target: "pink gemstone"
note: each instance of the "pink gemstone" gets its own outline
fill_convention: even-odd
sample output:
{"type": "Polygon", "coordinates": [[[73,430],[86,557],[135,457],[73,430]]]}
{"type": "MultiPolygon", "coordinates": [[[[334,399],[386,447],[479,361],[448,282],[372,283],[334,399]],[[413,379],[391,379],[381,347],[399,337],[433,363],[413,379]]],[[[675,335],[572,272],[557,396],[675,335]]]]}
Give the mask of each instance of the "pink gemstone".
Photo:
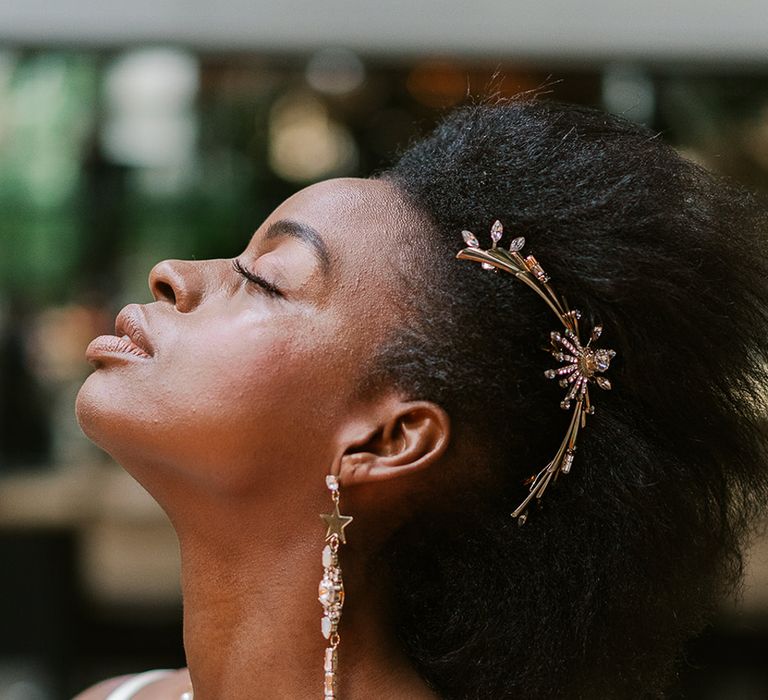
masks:
{"type": "Polygon", "coordinates": [[[462,230],[462,236],[466,244],[472,247],[479,247],[479,242],[473,233],[467,230],[462,230]]]}

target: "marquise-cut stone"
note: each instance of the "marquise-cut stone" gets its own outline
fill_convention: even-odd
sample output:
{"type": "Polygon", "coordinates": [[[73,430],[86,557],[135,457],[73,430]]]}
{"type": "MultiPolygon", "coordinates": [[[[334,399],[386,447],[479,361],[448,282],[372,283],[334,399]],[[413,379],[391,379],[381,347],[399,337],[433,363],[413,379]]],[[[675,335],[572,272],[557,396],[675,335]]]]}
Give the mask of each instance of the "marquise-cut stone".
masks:
{"type": "Polygon", "coordinates": [[[503,226],[499,220],[496,220],[493,224],[491,230],[491,238],[494,243],[498,242],[501,238],[503,233],[503,226]]]}
{"type": "Polygon", "coordinates": [[[603,377],[595,377],[595,379],[599,386],[603,389],[611,389],[611,384],[609,380],[607,378],[603,377]]]}
{"type": "Polygon", "coordinates": [[[465,242],[471,247],[479,247],[479,242],[476,237],[472,232],[467,230],[463,230],[462,235],[465,242]]]}
{"type": "Polygon", "coordinates": [[[511,241],[509,248],[509,252],[518,252],[524,247],[525,243],[525,237],[517,237],[511,241]]]}
{"type": "Polygon", "coordinates": [[[330,567],[333,563],[333,552],[330,545],[326,545],[322,552],[322,563],[325,568],[330,567]]]}
{"type": "Polygon", "coordinates": [[[327,640],[330,636],[332,631],[332,623],[329,617],[323,616],[321,620],[321,630],[323,635],[327,640]]]}

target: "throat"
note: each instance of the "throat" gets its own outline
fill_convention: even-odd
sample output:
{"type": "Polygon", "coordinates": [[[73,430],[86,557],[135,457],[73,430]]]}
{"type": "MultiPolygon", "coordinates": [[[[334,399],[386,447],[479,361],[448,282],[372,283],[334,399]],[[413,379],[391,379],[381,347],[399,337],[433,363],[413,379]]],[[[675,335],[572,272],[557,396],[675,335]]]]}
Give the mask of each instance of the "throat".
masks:
{"type": "MultiPolygon", "coordinates": [[[[324,541],[293,540],[290,545],[262,541],[261,546],[242,549],[215,547],[180,537],[184,604],[184,641],[195,700],[250,700],[253,696],[323,698],[325,649],[330,645],[321,630],[323,607],[318,599],[318,585],[323,575],[322,554],[324,541]]],[[[342,552],[340,561],[347,598],[338,631],[337,697],[386,697],[435,698],[395,642],[385,587],[379,576],[361,575],[351,552],[342,552]]]]}

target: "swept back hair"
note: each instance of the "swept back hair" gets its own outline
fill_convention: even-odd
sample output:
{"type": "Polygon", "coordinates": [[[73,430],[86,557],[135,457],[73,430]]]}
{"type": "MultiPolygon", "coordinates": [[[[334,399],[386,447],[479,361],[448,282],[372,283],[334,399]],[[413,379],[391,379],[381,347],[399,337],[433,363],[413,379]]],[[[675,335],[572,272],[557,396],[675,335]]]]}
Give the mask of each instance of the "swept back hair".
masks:
{"type": "Polygon", "coordinates": [[[681,645],[705,625],[725,595],[737,592],[742,572],[741,550],[751,522],[768,498],[765,397],[768,392],[768,206],[753,192],[682,157],[648,128],[593,108],[526,96],[468,104],[448,113],[430,135],[411,143],[392,166],[374,176],[394,182],[417,215],[403,239],[417,251],[405,268],[393,272],[415,314],[369,359],[361,392],[394,385],[409,397],[437,401],[452,417],[454,454],[473,452],[473,462],[459,461],[443,477],[442,490],[393,536],[382,553],[393,573],[397,630],[403,646],[424,678],[445,698],[659,698],[672,680],[681,645]],[[543,507],[523,529],[508,515],[524,494],[521,481],[549,459],[563,429],[559,388],[542,377],[551,360],[542,350],[552,329],[551,311],[521,283],[456,259],[463,229],[485,232],[496,218],[514,235],[525,235],[528,247],[583,315],[586,328],[602,321],[605,345],[619,352],[610,372],[615,389],[603,397],[579,445],[578,468],[548,490],[543,507]]]}

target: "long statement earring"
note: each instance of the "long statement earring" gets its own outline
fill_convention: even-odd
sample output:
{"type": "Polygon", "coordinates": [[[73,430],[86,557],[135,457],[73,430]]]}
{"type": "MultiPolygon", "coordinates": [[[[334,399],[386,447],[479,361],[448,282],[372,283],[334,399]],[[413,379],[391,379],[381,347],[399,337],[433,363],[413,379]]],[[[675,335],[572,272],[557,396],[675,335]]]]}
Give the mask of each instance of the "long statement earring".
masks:
{"type": "Polygon", "coordinates": [[[322,552],[323,576],[318,589],[318,598],[324,609],[324,614],[321,620],[322,635],[329,640],[329,646],[325,649],[324,666],[324,700],[336,700],[338,656],[337,649],[340,639],[338,630],[344,598],[344,590],[341,570],[338,559],[339,543],[346,543],[344,528],[353,520],[352,516],[341,515],[339,509],[339,483],[337,477],[331,474],[326,476],[326,484],[330,492],[334,505],[332,513],[319,515],[328,526],[325,539],[327,543],[322,552]]]}

